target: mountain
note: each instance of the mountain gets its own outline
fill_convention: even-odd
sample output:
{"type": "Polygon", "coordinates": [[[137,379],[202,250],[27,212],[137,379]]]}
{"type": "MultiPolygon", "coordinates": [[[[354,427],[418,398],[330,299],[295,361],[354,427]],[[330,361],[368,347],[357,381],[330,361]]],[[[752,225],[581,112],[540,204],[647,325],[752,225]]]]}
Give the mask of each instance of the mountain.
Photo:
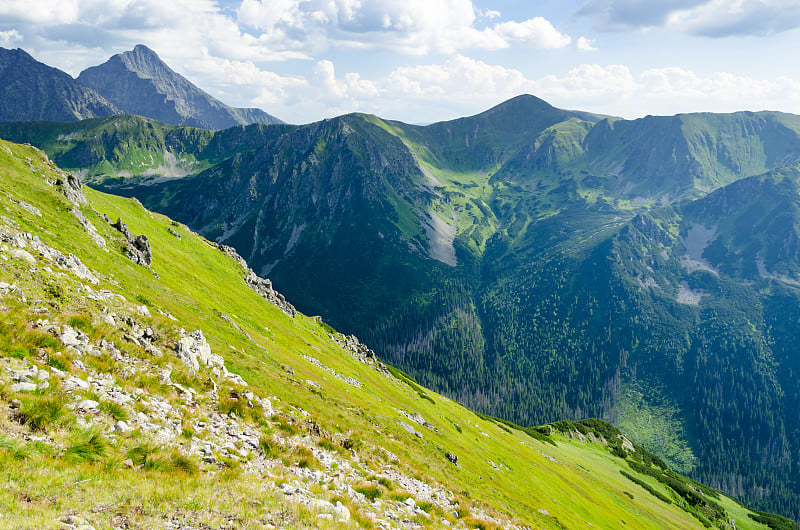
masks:
{"type": "Polygon", "coordinates": [[[102,181],[109,185],[114,182],[132,181],[138,184],[190,175],[214,165],[239,152],[251,150],[264,144],[266,139],[284,132],[290,126],[254,124],[246,127],[240,126],[216,132],[205,129],[169,126],[152,119],[133,115],[115,115],[109,117],[83,120],[79,122],[20,122],[0,123],[0,137],[13,141],[32,143],[49,152],[52,159],[61,167],[73,170],[86,182],[102,181]]]}
{"type": "MultiPolygon", "coordinates": [[[[793,315],[800,313],[798,248],[800,117],[781,113],[692,114],[631,120],[558,109],[533,96],[520,96],[478,115],[426,126],[414,126],[357,113],[302,126],[251,127],[211,133],[195,146],[180,144],[203,164],[179,180],[147,177],[151,167],[109,157],[93,182],[102,189],[131,197],[188,225],[213,240],[235,247],[259,275],[269,276],[302,312],[319,315],[337,329],[356,334],[382,357],[430,387],[477,410],[527,426],[596,416],[609,420],[680,471],[753,505],[799,519],[800,439],[798,360],[793,351],[800,332],[793,315]],[[200,145],[219,146],[207,155],[200,145]]],[[[41,145],[54,155],[98,144],[75,124],[46,136],[47,124],[15,124],[5,130],[21,142],[48,137],[41,145]]],[[[121,146],[142,135],[140,125],[119,122],[113,145],[121,146]]],[[[164,128],[164,138],[187,133],[164,128]]],[[[64,167],[80,170],[77,160],[64,167]]]]}
{"type": "Polygon", "coordinates": [[[0,107],[0,121],[50,120],[69,121],[105,116],[120,113],[116,107],[94,91],[77,83],[68,74],[39,62],[21,49],[15,50],[0,48],[0,97],[4,103],[0,107]]]}
{"type": "Polygon", "coordinates": [[[125,113],[149,117],[168,124],[181,125],[217,130],[245,124],[256,123],[274,124],[282,122],[257,108],[234,108],[226,105],[200,89],[171,69],[151,50],[143,45],[137,45],[133,50],[115,55],[101,65],[88,68],[78,76],[77,82],[96,91],[112,102],[125,113]]]}
{"type": "Polygon", "coordinates": [[[144,209],[138,202],[87,189],[33,147],[0,141],[0,201],[5,212],[0,222],[0,301],[4,317],[0,323],[0,472],[4,525],[17,528],[57,526],[92,527],[223,526],[312,528],[391,527],[398,528],[559,528],[591,525],[602,528],[798,528],[785,518],[752,510],[676,472],[603,420],[562,421],[530,429],[473,412],[417,384],[409,375],[383,363],[355,337],[343,335],[317,317],[305,317],[244,263],[232,248],[211,243],[179,223],[144,209]]]}

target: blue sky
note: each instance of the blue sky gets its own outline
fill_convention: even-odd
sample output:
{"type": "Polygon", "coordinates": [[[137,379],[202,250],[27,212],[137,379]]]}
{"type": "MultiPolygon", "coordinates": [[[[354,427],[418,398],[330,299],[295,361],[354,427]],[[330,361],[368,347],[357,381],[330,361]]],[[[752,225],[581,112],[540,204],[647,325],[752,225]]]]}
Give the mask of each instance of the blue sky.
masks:
{"type": "Polygon", "coordinates": [[[175,70],[226,103],[238,106],[257,106],[289,122],[304,123],[356,110],[413,123],[425,123],[474,114],[521,93],[532,93],[557,106],[633,118],[651,114],[667,115],[697,111],[778,110],[800,114],[800,65],[793,54],[800,49],[800,0],[574,0],[570,1],[398,0],[47,0],[1,0],[0,5],[0,46],[23,48],[39,60],[73,74],[141,43],[153,49],[175,70]]]}

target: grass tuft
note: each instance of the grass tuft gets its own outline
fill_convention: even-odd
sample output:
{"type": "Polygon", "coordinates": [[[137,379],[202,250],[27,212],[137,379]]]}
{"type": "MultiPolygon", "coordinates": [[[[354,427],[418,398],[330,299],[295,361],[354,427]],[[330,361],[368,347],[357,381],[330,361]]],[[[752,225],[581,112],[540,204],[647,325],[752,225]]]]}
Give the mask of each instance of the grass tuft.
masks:
{"type": "Polygon", "coordinates": [[[381,488],[376,485],[372,484],[363,484],[352,488],[357,492],[362,494],[371,502],[378,498],[382,496],[382,492],[381,488]]]}
{"type": "Polygon", "coordinates": [[[105,412],[118,421],[124,421],[128,419],[128,415],[127,411],[121,404],[114,402],[109,401],[105,401],[100,403],[98,407],[100,411],[105,412]]]}
{"type": "Polygon", "coordinates": [[[67,448],[64,455],[67,460],[74,462],[94,462],[105,457],[108,451],[108,443],[105,437],[97,431],[90,430],[78,433],[73,437],[73,441],[67,448]]]}
{"type": "Polygon", "coordinates": [[[38,431],[44,431],[52,427],[66,423],[71,416],[65,408],[67,401],[67,397],[59,393],[51,393],[40,396],[33,395],[27,397],[22,401],[22,405],[16,413],[16,419],[22,424],[28,426],[31,430],[38,431]]]}

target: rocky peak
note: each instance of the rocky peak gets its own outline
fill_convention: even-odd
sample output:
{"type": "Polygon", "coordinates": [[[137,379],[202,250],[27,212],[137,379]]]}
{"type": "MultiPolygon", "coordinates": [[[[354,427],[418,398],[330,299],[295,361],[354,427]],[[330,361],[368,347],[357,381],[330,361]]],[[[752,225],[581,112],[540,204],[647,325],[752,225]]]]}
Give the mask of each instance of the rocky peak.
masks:
{"type": "Polygon", "coordinates": [[[0,108],[0,121],[17,121],[38,120],[67,121],[112,115],[119,112],[115,106],[92,90],[80,85],[67,73],[39,62],[22,49],[12,49],[0,48],[0,101],[4,102],[0,108]]]}
{"type": "Polygon", "coordinates": [[[277,119],[257,109],[239,109],[230,107],[199,88],[173,70],[151,49],[140,44],[133,49],[113,56],[103,64],[86,69],[77,78],[78,82],[95,90],[117,105],[124,112],[153,118],[172,125],[185,125],[210,129],[222,129],[249,123],[281,123],[277,119]]]}

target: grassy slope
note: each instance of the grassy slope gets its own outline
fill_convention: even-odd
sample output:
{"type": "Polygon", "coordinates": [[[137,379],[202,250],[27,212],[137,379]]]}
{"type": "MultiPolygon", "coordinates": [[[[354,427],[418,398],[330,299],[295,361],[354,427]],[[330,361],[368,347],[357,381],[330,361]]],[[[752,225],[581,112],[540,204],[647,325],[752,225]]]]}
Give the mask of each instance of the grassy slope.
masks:
{"type": "MultiPolygon", "coordinates": [[[[149,271],[120,257],[114,249],[101,253],[66,211],[66,202],[32,173],[24,159],[30,156],[35,172],[47,171],[40,154],[31,148],[2,143],[13,150],[15,157],[0,149],[4,209],[48,244],[79,256],[87,266],[105,278],[99,287],[126,294],[174,315],[186,329],[202,328],[215,352],[223,354],[229,367],[243,376],[253,388],[305,410],[328,429],[365,441],[365,458],[377,459],[380,446],[398,455],[403,468],[425,480],[441,483],[463,498],[536,527],[583,526],[589,521],[597,527],[616,528],[622,520],[630,528],[664,527],[695,528],[699,522],[675,506],[662,503],[618,473],[623,461],[594,445],[559,437],[557,447],[539,442],[519,432],[509,433],[445,398],[430,393],[435,404],[420,397],[411,387],[356,362],[328,337],[326,329],[317,322],[300,314],[293,320],[249,290],[243,282],[241,268],[201,238],[161,216],[147,212],[137,202],[84,189],[94,209],[112,218],[121,217],[135,234],[145,233],[151,241],[158,280],[149,271]],[[406,433],[398,422],[403,419],[393,408],[422,413],[441,433],[424,430],[423,440],[406,433]],[[364,384],[363,390],[348,386],[301,358],[300,353],[313,356],[342,375],[355,377],[364,384]],[[7,201],[6,194],[39,207],[44,217],[37,219],[7,201]],[[219,313],[226,313],[240,324],[266,352],[220,318],[219,313]],[[457,469],[444,458],[445,450],[460,456],[457,469]],[[312,393],[303,380],[317,380],[323,392],[312,393]],[[293,368],[296,376],[290,378],[280,367],[285,363],[293,368]],[[167,231],[172,227],[184,236],[180,242],[167,231]],[[489,461],[496,463],[502,471],[494,470],[489,461]]],[[[46,474],[24,463],[3,469],[0,479],[4,484],[50,492],[59,507],[69,503],[124,502],[133,475],[109,473],[101,466],[65,467],[46,474]],[[79,487],[62,489],[66,480],[90,479],[79,487]]],[[[199,476],[186,484],[172,478],[156,485],[156,478],[137,475],[135,487],[153,505],[176,503],[186,495],[206,501],[215,485],[199,476]]],[[[5,512],[23,514],[34,526],[41,516],[6,497],[0,505],[5,512]]],[[[743,529],[748,523],[739,506],[725,498],[724,504],[743,529]]],[[[85,213],[104,235],[114,233],[86,207],[85,213]]],[[[264,502],[276,502],[263,491],[264,502]]]]}
{"type": "MultiPolygon", "coordinates": [[[[35,149],[2,142],[0,149],[0,181],[3,212],[56,248],[75,254],[102,277],[100,287],[146,301],[151,308],[171,312],[187,330],[202,328],[214,352],[223,354],[230,369],[244,377],[252,388],[309,412],[325,428],[365,442],[362,456],[380,466],[380,446],[398,455],[402,469],[425,480],[443,485],[462,498],[534,527],[583,526],[590,521],[595,527],[618,528],[623,520],[627,528],[696,528],[700,523],[675,505],[663,503],[623,477],[618,470],[627,468],[623,462],[598,446],[559,437],[557,447],[537,441],[517,431],[512,434],[443,397],[427,392],[435,403],[422,398],[413,388],[357,362],[328,337],[326,329],[313,319],[300,315],[290,318],[245,287],[239,266],[203,239],[159,215],[144,210],[137,202],[84,189],[93,209],[114,219],[121,217],[135,234],[146,234],[151,242],[158,279],[148,270],[123,259],[113,247],[108,253],[99,250],[67,211],[69,205],[35,174],[51,171],[35,149]],[[424,439],[413,437],[398,424],[404,419],[394,409],[420,413],[441,432],[423,430],[424,439]],[[355,377],[365,385],[360,389],[347,385],[303,359],[300,354],[311,355],[342,375],[355,377]],[[39,207],[42,218],[28,214],[7,200],[8,195],[39,207]],[[219,317],[220,312],[228,315],[253,337],[253,343],[219,317]],[[323,390],[312,393],[304,380],[318,381],[323,390]],[[444,456],[446,450],[460,457],[456,468],[444,456]],[[285,364],[294,368],[295,376],[290,378],[280,367],[285,364]],[[183,235],[181,242],[168,232],[171,227],[183,235]],[[502,471],[494,469],[488,461],[495,462],[502,471]]],[[[44,511],[73,503],[124,502],[129,496],[128,488],[147,493],[143,502],[169,504],[191,496],[196,502],[207,503],[216,486],[213,479],[195,478],[187,483],[129,472],[110,472],[101,465],[57,466],[45,474],[32,460],[1,468],[0,479],[7,493],[19,489],[47,491],[51,502],[33,509],[3,494],[0,510],[24,517],[25,526],[36,526],[44,511]],[[81,481],[79,487],[65,487],[68,480],[81,481]]],[[[758,527],[744,516],[744,509],[726,498],[721,502],[741,528],[758,527]]],[[[83,211],[103,235],[115,235],[88,207],[83,211]]],[[[253,490],[253,485],[232,483],[222,488],[253,490]]],[[[274,502],[268,492],[261,491],[264,503],[274,502]]],[[[669,495],[665,487],[652,483],[655,488],[669,495]]],[[[24,282],[24,276],[2,280],[24,282]]]]}

